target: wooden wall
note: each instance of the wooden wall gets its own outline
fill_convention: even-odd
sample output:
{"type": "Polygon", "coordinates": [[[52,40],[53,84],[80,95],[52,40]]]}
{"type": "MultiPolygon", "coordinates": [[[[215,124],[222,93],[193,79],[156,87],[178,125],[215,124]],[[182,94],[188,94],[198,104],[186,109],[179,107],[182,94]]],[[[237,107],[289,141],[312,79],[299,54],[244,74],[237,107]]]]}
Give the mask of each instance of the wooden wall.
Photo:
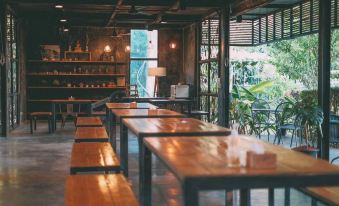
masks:
{"type": "Polygon", "coordinates": [[[170,96],[170,85],[181,83],[185,82],[180,82],[182,74],[182,70],[183,66],[182,61],[183,54],[182,33],[182,29],[176,29],[178,30],[170,29],[163,29],[158,31],[158,45],[159,59],[158,66],[162,66],[167,68],[167,76],[161,78],[159,87],[161,88],[159,92],[160,96],[170,96]],[[174,49],[170,49],[169,44],[174,41],[178,46],[174,49]]]}
{"type": "Polygon", "coordinates": [[[184,82],[188,84],[195,85],[196,71],[197,63],[196,65],[197,57],[196,53],[197,49],[196,28],[196,24],[191,24],[193,25],[188,26],[183,29],[183,75],[182,77],[184,82]]]}

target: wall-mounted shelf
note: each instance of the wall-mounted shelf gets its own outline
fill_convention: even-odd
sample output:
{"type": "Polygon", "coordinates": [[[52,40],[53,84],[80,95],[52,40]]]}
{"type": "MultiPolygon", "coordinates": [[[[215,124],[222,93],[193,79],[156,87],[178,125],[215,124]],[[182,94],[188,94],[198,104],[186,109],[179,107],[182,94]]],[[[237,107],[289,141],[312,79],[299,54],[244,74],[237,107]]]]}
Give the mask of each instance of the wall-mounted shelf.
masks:
{"type": "Polygon", "coordinates": [[[37,77],[46,76],[80,76],[78,77],[87,76],[98,76],[106,77],[113,76],[111,77],[118,76],[126,76],[126,74],[115,74],[111,73],[103,74],[62,74],[64,73],[55,74],[37,73],[28,73],[25,75],[30,76],[39,76],[37,77]]]}
{"type": "Polygon", "coordinates": [[[53,61],[35,60],[31,60],[27,61],[30,63],[43,64],[105,64],[120,65],[124,65],[127,63],[125,62],[121,62],[103,61],[65,61],[61,60],[53,61]]]}
{"type": "Polygon", "coordinates": [[[123,86],[107,87],[60,87],[54,86],[56,87],[50,86],[52,87],[35,86],[29,86],[28,89],[124,89],[127,87],[123,86]]]}

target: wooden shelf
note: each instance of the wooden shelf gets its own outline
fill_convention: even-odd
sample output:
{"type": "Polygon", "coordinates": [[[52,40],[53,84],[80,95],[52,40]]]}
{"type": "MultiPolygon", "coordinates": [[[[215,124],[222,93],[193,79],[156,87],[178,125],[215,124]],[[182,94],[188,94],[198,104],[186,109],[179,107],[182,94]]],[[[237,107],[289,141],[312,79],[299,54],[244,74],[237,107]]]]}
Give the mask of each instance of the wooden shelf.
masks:
{"type": "MultiPolygon", "coordinates": [[[[54,99],[30,99],[26,101],[30,102],[34,102],[35,103],[39,102],[43,103],[50,102],[53,100],[56,100],[54,99]]],[[[89,99],[93,102],[95,102],[101,100],[99,99],[89,99]]]]}
{"type": "Polygon", "coordinates": [[[127,87],[123,86],[107,87],[50,87],[34,86],[29,86],[28,89],[124,89],[127,87]]]}
{"type": "Polygon", "coordinates": [[[63,73],[59,74],[53,74],[37,73],[28,73],[25,75],[30,76],[82,76],[80,77],[87,76],[98,76],[102,77],[119,76],[126,76],[126,74],[116,74],[112,73],[102,74],[61,74],[63,73]]]}
{"type": "Polygon", "coordinates": [[[119,65],[123,65],[128,63],[126,62],[121,62],[103,61],[67,61],[59,60],[53,61],[35,60],[28,60],[28,62],[33,63],[51,64],[106,64],[119,65]]]}

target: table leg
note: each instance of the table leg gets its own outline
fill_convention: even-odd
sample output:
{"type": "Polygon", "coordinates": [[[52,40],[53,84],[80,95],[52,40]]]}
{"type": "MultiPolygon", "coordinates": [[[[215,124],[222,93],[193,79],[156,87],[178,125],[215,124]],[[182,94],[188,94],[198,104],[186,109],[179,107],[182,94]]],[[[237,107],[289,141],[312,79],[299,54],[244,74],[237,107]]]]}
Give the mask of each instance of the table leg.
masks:
{"type": "Polygon", "coordinates": [[[116,153],[117,145],[117,136],[116,132],[117,120],[115,114],[112,113],[111,116],[111,120],[112,120],[110,124],[111,126],[112,124],[111,129],[110,139],[111,141],[112,147],[116,153]]]}
{"type": "Polygon", "coordinates": [[[228,206],[233,206],[233,190],[226,190],[225,193],[225,205],[228,206]]]}
{"type": "Polygon", "coordinates": [[[127,178],[128,176],[128,129],[121,121],[120,128],[120,156],[121,166],[123,173],[127,178]]]}
{"type": "Polygon", "coordinates": [[[240,206],[249,206],[251,205],[250,201],[251,199],[250,194],[250,190],[248,189],[241,189],[240,192],[240,206]]]}
{"type": "Polygon", "coordinates": [[[289,206],[290,204],[290,188],[285,188],[284,197],[285,195],[285,200],[284,204],[285,206],[289,206]]]}
{"type": "Polygon", "coordinates": [[[108,135],[110,135],[109,132],[109,120],[110,122],[109,115],[109,110],[106,106],[106,112],[105,119],[106,121],[105,122],[106,130],[108,131],[108,135]]]}
{"type": "Polygon", "coordinates": [[[139,180],[139,191],[140,201],[142,205],[143,206],[151,206],[152,192],[152,155],[150,150],[143,144],[142,137],[138,138],[142,141],[139,141],[139,145],[141,142],[141,147],[139,146],[141,150],[139,158],[140,171],[139,180]]]}
{"type": "Polygon", "coordinates": [[[274,206],[274,188],[269,188],[268,191],[268,200],[269,206],[274,206]]]}
{"type": "Polygon", "coordinates": [[[53,134],[56,130],[56,114],[55,107],[55,103],[53,103],[51,104],[52,116],[52,132],[53,134]]]}
{"type": "Polygon", "coordinates": [[[112,136],[111,138],[112,132],[112,126],[113,128],[112,119],[112,112],[109,108],[108,115],[108,134],[110,138],[110,141],[112,141],[112,136]]]}
{"type": "Polygon", "coordinates": [[[198,190],[194,188],[191,184],[187,183],[187,181],[186,180],[183,184],[182,193],[183,191],[183,205],[186,206],[197,206],[199,205],[198,194],[198,190]]]}

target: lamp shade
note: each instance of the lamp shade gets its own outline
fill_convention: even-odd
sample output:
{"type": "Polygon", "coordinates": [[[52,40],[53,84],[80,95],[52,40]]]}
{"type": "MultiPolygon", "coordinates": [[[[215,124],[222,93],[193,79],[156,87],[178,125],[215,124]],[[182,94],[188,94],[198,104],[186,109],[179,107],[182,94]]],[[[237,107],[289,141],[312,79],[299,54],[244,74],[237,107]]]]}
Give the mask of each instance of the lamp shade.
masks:
{"type": "Polygon", "coordinates": [[[156,76],[154,77],[166,76],[166,68],[164,67],[152,67],[148,69],[148,76],[156,76]]]}

